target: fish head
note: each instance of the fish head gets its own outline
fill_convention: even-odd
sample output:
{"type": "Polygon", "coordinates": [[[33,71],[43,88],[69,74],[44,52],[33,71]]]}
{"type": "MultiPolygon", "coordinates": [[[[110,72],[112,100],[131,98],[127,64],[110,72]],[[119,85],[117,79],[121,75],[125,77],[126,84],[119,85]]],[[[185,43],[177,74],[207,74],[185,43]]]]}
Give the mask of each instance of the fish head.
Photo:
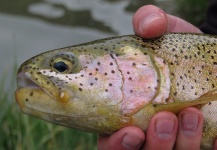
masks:
{"type": "Polygon", "coordinates": [[[69,127],[73,127],[94,132],[96,129],[98,133],[107,131],[108,132],[116,130],[120,127],[124,119],[120,117],[120,112],[118,106],[122,99],[121,86],[122,88],[122,77],[117,65],[113,57],[107,50],[105,45],[100,49],[101,42],[96,44],[84,45],[50,51],[39,55],[32,58],[23,63],[19,69],[17,76],[18,88],[15,94],[16,100],[22,111],[27,114],[54,123],[69,127]],[[101,119],[100,123],[97,121],[101,119]]]}

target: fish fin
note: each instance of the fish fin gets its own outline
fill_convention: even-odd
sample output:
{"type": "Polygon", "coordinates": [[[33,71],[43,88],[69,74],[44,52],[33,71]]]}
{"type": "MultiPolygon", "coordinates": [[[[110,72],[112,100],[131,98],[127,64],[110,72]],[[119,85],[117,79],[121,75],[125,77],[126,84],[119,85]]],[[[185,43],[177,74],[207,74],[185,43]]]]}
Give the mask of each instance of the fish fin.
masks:
{"type": "Polygon", "coordinates": [[[199,106],[199,108],[204,105],[212,101],[216,101],[217,99],[217,90],[214,90],[210,91],[204,94],[200,97],[194,100],[188,101],[180,101],[172,103],[164,104],[166,105],[158,104],[153,104],[153,106],[155,110],[155,112],[165,111],[169,111],[174,113],[176,114],[182,110],[182,109],[193,106],[198,108],[199,106]]]}

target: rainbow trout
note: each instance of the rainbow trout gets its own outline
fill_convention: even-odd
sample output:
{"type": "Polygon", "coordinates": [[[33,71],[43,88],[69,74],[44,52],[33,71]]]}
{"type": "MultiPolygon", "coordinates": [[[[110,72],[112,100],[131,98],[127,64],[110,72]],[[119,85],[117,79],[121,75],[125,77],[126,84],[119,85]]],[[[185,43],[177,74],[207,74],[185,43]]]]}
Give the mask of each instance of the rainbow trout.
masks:
{"type": "Polygon", "coordinates": [[[197,106],[202,112],[205,118],[201,148],[207,149],[211,149],[213,142],[217,136],[217,44],[217,37],[209,35],[199,34],[166,34],[161,37],[149,40],[132,35],[109,38],[64,48],[49,51],[38,55],[24,62],[19,69],[17,77],[18,88],[15,94],[17,102],[23,112],[27,114],[56,124],[102,134],[110,134],[121,128],[131,125],[136,126],[146,131],[148,125],[151,118],[155,113],[165,110],[177,113],[184,108],[191,106],[197,106]]]}

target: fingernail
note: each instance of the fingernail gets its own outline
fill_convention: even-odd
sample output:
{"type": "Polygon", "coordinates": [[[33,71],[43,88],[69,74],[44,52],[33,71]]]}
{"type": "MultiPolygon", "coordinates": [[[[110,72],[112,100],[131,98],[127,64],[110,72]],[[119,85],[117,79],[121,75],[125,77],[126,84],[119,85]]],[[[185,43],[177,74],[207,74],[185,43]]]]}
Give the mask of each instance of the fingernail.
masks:
{"type": "Polygon", "coordinates": [[[187,136],[191,136],[194,135],[197,130],[198,126],[198,122],[199,116],[196,114],[183,114],[181,117],[182,121],[181,119],[181,128],[183,132],[183,134],[187,136]]]}
{"type": "Polygon", "coordinates": [[[141,147],[143,143],[143,140],[137,136],[135,135],[130,134],[126,134],[123,139],[122,141],[122,145],[127,149],[132,150],[133,149],[137,149],[141,147]]]}
{"type": "Polygon", "coordinates": [[[172,137],[174,128],[175,120],[170,118],[159,118],[161,119],[157,119],[156,124],[156,133],[158,137],[158,138],[163,139],[170,139],[172,137]]]}
{"type": "Polygon", "coordinates": [[[145,18],[141,23],[140,26],[141,31],[144,32],[145,31],[147,26],[155,21],[159,19],[162,19],[163,18],[161,14],[157,13],[152,13],[154,14],[151,14],[146,17],[145,18]]]}

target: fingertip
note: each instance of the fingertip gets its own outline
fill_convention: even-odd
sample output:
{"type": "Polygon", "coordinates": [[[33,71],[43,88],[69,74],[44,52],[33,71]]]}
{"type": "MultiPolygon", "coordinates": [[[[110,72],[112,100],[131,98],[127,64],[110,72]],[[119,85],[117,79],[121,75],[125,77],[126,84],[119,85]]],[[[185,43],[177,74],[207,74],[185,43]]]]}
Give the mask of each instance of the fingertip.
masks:
{"type": "Polygon", "coordinates": [[[153,116],[150,123],[146,135],[147,133],[146,140],[145,149],[159,149],[163,148],[160,146],[164,145],[164,149],[172,149],[175,142],[177,130],[178,128],[178,120],[175,114],[174,114],[170,112],[164,111],[158,113],[153,116]]]}
{"type": "Polygon", "coordinates": [[[133,150],[139,149],[142,145],[145,139],[145,137],[144,132],[140,129],[136,127],[131,126],[123,128],[118,131],[114,133],[110,136],[100,136],[98,139],[98,144],[97,142],[98,148],[99,150],[116,149],[122,150],[126,149],[133,150]]]}
{"type": "Polygon", "coordinates": [[[200,112],[197,108],[191,107],[190,107],[182,110],[178,115],[179,124],[179,128],[176,145],[176,148],[181,149],[185,149],[191,147],[191,149],[199,149],[200,147],[201,140],[202,136],[203,124],[203,117],[202,112],[200,112]]]}
{"type": "Polygon", "coordinates": [[[145,6],[144,6],[139,9],[138,10],[133,17],[133,24],[134,32],[138,35],[145,38],[152,38],[157,37],[161,35],[166,32],[167,28],[167,20],[165,12],[159,8],[155,6],[151,5],[147,5],[145,6]]]}
{"type": "Polygon", "coordinates": [[[122,140],[122,144],[124,148],[125,147],[127,149],[132,150],[141,148],[141,147],[143,144],[145,139],[145,135],[143,131],[138,128],[134,127],[128,127],[125,129],[127,132],[126,131],[122,140]]]}
{"type": "Polygon", "coordinates": [[[203,124],[204,117],[203,116],[202,112],[195,107],[189,107],[187,108],[186,108],[179,112],[178,116],[180,116],[187,113],[194,114],[198,115],[199,118],[201,123],[203,124]]]}

